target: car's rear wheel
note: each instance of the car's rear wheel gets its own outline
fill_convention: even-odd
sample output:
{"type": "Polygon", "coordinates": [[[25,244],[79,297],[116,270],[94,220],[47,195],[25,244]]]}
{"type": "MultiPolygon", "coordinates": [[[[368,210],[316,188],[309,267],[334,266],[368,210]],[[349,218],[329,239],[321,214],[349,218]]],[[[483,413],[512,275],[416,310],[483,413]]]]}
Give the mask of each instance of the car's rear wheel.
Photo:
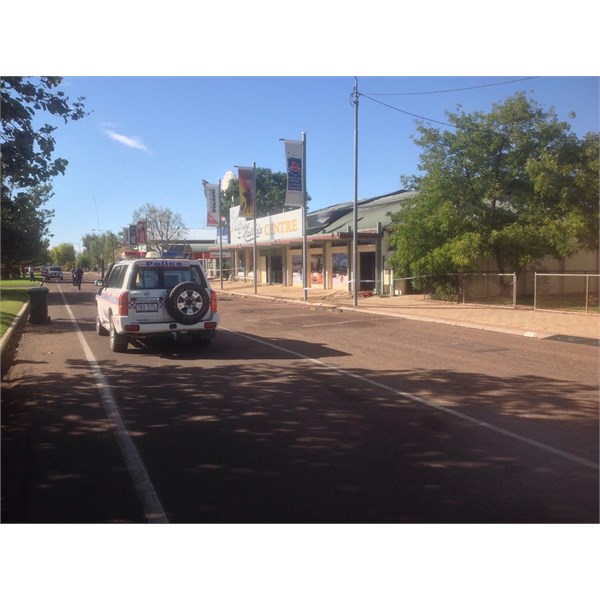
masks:
{"type": "Polygon", "coordinates": [[[174,287],[168,295],[166,306],[169,313],[178,324],[191,325],[199,322],[208,312],[210,305],[210,300],[207,290],[202,287],[198,284],[193,282],[184,282],[174,287]]]}
{"type": "Polygon", "coordinates": [[[113,321],[111,316],[110,323],[110,347],[112,351],[118,353],[122,353],[126,352],[128,344],[127,337],[123,335],[116,332],[113,321]]]}

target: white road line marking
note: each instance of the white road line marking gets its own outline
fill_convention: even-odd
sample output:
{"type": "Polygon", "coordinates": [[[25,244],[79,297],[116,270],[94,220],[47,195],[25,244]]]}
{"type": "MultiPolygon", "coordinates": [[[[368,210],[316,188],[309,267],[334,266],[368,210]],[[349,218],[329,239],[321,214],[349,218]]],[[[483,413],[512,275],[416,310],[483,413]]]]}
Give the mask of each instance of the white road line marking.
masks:
{"type": "Polygon", "coordinates": [[[509,437],[552,454],[556,455],[583,466],[597,470],[600,465],[588,460],[570,453],[491,424],[463,413],[431,401],[397,389],[377,381],[356,374],[349,371],[299,353],[236,331],[221,327],[223,330],[292,355],[320,366],[380,388],[393,394],[427,406],[502,435],[509,437]]]}
{"type": "Polygon", "coordinates": [[[122,418],[117,404],[108,381],[102,372],[80,328],[59,284],[58,287],[70,318],[76,330],[77,335],[87,360],[95,377],[97,386],[107,415],[116,427],[115,435],[138,496],[143,508],[146,520],[152,523],[170,523],[163,508],[157,493],[152,483],[145,465],[127,430],[122,418]]]}

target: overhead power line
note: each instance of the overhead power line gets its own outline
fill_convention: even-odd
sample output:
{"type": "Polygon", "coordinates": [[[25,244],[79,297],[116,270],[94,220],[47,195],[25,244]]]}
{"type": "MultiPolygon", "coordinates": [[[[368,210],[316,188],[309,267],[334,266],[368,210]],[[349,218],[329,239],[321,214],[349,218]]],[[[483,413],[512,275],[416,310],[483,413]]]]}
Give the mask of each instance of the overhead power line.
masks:
{"type": "Polygon", "coordinates": [[[363,93],[359,93],[361,97],[365,97],[374,102],[382,105],[386,107],[402,113],[426,121],[431,122],[450,127],[456,127],[455,125],[426,117],[415,114],[398,108],[371,97],[368,95],[363,93]]]}
{"type": "Polygon", "coordinates": [[[361,92],[360,96],[367,98],[372,101],[396,111],[425,121],[435,123],[449,127],[456,127],[455,125],[426,117],[409,112],[383,102],[372,97],[373,96],[407,96],[418,95],[437,94],[477,89],[514,83],[534,79],[538,77],[527,77],[522,78],[487,84],[442,90],[419,92],[391,93],[365,93],[361,92]]]}
{"type": "Polygon", "coordinates": [[[362,93],[362,95],[375,96],[400,96],[423,95],[437,94],[454,92],[470,90],[503,85],[511,84],[538,78],[539,77],[535,76],[522,78],[487,84],[483,84],[475,86],[471,86],[459,88],[418,92],[385,93],[370,93],[366,94],[362,93]]]}

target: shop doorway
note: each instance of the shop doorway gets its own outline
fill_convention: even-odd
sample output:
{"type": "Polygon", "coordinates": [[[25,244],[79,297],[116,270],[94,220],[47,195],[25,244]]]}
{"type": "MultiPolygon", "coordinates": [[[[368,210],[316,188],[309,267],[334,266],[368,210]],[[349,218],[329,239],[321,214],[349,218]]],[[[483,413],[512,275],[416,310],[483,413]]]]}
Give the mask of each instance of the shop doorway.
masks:
{"type": "Polygon", "coordinates": [[[269,284],[283,284],[283,260],[281,255],[273,255],[268,257],[268,262],[269,266],[268,270],[269,276],[269,284]]]}
{"type": "Polygon", "coordinates": [[[374,291],[376,288],[376,270],[375,266],[376,262],[376,252],[362,252],[359,254],[360,276],[360,280],[359,291],[374,291]]]}

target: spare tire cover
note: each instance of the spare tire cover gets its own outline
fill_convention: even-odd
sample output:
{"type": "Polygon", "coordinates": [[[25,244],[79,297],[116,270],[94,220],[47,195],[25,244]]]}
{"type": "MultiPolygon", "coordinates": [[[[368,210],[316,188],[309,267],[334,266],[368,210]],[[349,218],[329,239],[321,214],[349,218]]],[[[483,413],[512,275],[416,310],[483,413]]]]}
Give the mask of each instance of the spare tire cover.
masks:
{"type": "Polygon", "coordinates": [[[168,296],[166,306],[169,313],[175,321],[182,324],[189,325],[197,323],[205,316],[209,309],[210,301],[207,290],[202,287],[198,284],[193,282],[185,282],[179,284],[172,289],[168,296]]]}

